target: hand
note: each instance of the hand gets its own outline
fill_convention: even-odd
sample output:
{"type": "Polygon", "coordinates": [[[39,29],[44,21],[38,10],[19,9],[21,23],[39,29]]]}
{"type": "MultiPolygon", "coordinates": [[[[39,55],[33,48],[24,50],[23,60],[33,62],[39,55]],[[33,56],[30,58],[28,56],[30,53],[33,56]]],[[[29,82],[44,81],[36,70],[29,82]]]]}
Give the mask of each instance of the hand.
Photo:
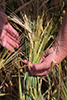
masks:
{"type": "MultiPolygon", "coordinates": [[[[28,67],[29,70],[31,74],[36,75],[42,76],[43,75],[47,75],[49,73],[52,60],[55,59],[57,59],[57,57],[53,48],[52,48],[48,50],[44,53],[43,54],[39,64],[34,63],[33,62],[32,67],[28,67]]],[[[29,63],[30,63],[30,62],[29,61],[29,63]]],[[[55,65],[55,64],[54,63],[54,65],[55,65]]]]}
{"type": "MultiPolygon", "coordinates": [[[[28,67],[29,70],[31,74],[36,75],[36,76],[39,75],[39,76],[46,75],[50,72],[51,63],[53,60],[57,63],[59,63],[59,61],[62,61],[64,57],[61,55],[60,57],[60,54],[56,52],[57,51],[53,48],[55,47],[53,47],[51,48],[44,53],[43,54],[42,58],[41,59],[39,64],[29,62],[26,60],[23,61],[27,64],[28,63],[30,65],[32,65],[28,67]]],[[[53,66],[55,66],[55,63],[53,63],[53,66]]]]}
{"type": "Polygon", "coordinates": [[[36,75],[41,75],[39,76],[44,75],[45,75],[49,73],[50,69],[50,64],[51,66],[52,59],[56,57],[55,54],[55,50],[54,52],[53,48],[52,48],[48,50],[44,53],[43,54],[39,64],[29,62],[26,60],[23,61],[27,64],[27,63],[32,66],[28,66],[28,68],[31,74],[36,75]]]}
{"type": "Polygon", "coordinates": [[[19,35],[15,29],[13,29],[13,27],[8,23],[7,18],[3,10],[0,8],[0,44],[4,47],[13,52],[14,52],[14,48],[18,48],[19,46],[19,35]]]}

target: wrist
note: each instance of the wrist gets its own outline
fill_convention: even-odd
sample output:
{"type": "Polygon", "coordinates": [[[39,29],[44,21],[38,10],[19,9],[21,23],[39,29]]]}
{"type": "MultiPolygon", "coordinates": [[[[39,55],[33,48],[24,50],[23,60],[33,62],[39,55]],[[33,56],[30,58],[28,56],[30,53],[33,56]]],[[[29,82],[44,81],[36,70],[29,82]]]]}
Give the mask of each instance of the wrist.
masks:
{"type": "Polygon", "coordinates": [[[62,24],[57,37],[54,45],[54,50],[56,54],[57,55],[61,58],[59,59],[64,59],[67,55],[67,11],[66,13],[63,20],[62,24]]]}
{"type": "Polygon", "coordinates": [[[62,41],[56,40],[56,41],[53,48],[56,56],[59,61],[62,61],[67,55],[67,44],[63,39],[62,41]]]}

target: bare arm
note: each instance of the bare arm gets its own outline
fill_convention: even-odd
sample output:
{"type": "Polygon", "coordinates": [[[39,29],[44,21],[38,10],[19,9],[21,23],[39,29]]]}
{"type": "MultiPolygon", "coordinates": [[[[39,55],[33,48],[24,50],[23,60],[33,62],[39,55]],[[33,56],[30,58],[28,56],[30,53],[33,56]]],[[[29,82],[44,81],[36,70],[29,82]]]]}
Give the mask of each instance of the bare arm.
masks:
{"type": "Polygon", "coordinates": [[[63,21],[59,32],[55,42],[54,49],[57,55],[59,55],[60,58],[58,59],[63,60],[67,55],[67,10],[66,13],[63,19],[63,21]]]}

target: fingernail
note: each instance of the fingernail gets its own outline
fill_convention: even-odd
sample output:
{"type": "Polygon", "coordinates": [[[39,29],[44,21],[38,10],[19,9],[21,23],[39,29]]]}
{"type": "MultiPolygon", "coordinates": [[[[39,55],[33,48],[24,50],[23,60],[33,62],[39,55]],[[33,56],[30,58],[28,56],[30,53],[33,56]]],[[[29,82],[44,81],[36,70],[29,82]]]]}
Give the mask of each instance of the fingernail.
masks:
{"type": "Polygon", "coordinates": [[[25,59],[24,62],[25,63],[29,62],[25,59]]]}
{"type": "Polygon", "coordinates": [[[30,67],[31,67],[32,69],[33,65],[32,63],[30,67]]]}
{"type": "Polygon", "coordinates": [[[34,66],[30,63],[32,62],[27,63],[30,65],[28,66],[32,68],[34,66]]]}
{"type": "Polygon", "coordinates": [[[12,52],[16,51],[14,50],[13,48],[12,52]]]}
{"type": "Polygon", "coordinates": [[[16,51],[12,48],[12,49],[9,50],[12,52],[16,51]]]}
{"type": "Polygon", "coordinates": [[[6,41],[3,41],[2,44],[3,47],[5,47],[7,43],[6,41]]]}
{"type": "Polygon", "coordinates": [[[17,43],[16,48],[19,48],[19,45],[17,43]]]}
{"type": "Polygon", "coordinates": [[[30,67],[33,68],[33,67],[32,63],[30,67]]]}
{"type": "Polygon", "coordinates": [[[19,37],[17,35],[16,39],[19,40],[19,37]]]}

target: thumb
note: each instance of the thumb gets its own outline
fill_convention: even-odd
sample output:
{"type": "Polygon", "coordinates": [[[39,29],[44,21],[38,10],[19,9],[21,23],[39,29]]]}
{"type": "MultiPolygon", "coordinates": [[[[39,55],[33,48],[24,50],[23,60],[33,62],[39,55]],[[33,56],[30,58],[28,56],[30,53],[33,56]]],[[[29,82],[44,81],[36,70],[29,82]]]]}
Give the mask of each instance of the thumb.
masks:
{"type": "Polygon", "coordinates": [[[1,44],[4,48],[7,44],[7,42],[6,38],[3,38],[2,42],[1,40],[1,44]]]}
{"type": "MultiPolygon", "coordinates": [[[[37,63],[33,63],[33,69],[37,70],[41,70],[45,69],[45,70],[49,68],[51,65],[52,60],[53,62],[53,58],[54,60],[58,58],[53,54],[52,54],[48,56],[47,56],[42,63],[36,64],[37,63]]],[[[54,63],[53,66],[55,65],[54,63]]]]}
{"type": "Polygon", "coordinates": [[[45,60],[44,62],[38,64],[34,63],[32,64],[32,68],[36,70],[40,70],[47,69],[50,67],[50,63],[47,64],[45,60]]]}

